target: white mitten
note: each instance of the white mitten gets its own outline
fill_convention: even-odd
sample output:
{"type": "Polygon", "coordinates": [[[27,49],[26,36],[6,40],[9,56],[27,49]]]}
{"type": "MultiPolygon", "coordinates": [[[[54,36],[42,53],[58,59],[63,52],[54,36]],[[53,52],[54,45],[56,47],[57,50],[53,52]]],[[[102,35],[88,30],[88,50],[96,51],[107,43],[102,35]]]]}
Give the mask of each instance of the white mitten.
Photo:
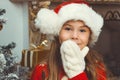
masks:
{"type": "Polygon", "coordinates": [[[84,59],[87,54],[89,50],[89,48],[88,47],[84,47],[81,51],[80,48],[75,42],[74,42],[70,40],[66,40],[68,41],[64,41],[61,46],[60,50],[61,52],[61,56],[63,64],[63,66],[64,70],[69,78],[75,77],[76,76],[81,73],[85,70],[85,63],[84,59]]]}

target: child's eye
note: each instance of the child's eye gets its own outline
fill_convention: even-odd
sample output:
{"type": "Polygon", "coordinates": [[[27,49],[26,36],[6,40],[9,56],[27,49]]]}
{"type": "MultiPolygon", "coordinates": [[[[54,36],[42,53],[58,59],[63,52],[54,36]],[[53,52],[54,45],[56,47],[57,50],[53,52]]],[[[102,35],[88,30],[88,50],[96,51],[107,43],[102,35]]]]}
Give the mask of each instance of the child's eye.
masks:
{"type": "Polygon", "coordinates": [[[65,30],[69,30],[68,31],[72,29],[68,27],[66,27],[65,30]]]}
{"type": "Polygon", "coordinates": [[[80,29],[80,32],[86,32],[86,30],[84,29],[80,29]]]}

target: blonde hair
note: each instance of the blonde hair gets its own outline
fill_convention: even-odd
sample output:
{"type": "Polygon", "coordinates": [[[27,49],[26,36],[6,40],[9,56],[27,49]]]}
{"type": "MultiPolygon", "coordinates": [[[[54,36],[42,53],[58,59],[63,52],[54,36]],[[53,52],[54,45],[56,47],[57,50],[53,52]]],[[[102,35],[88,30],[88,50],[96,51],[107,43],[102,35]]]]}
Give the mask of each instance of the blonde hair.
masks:
{"type": "Polygon", "coordinates": [[[55,38],[57,39],[53,41],[51,47],[51,51],[49,55],[48,62],[49,75],[48,80],[59,80],[59,76],[57,75],[59,75],[59,71],[62,67],[62,64],[60,52],[60,44],[58,38],[55,38]]]}

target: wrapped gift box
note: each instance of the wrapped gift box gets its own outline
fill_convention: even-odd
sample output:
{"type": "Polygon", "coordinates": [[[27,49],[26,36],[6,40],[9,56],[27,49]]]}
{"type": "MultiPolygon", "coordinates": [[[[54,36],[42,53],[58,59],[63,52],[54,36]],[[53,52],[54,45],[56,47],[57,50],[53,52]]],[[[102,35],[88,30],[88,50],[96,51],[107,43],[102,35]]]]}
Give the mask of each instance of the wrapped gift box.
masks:
{"type": "Polygon", "coordinates": [[[21,65],[27,67],[33,68],[38,64],[43,61],[47,60],[48,58],[48,56],[49,50],[44,50],[42,51],[38,49],[35,49],[31,50],[23,50],[22,53],[22,58],[21,65]]]}

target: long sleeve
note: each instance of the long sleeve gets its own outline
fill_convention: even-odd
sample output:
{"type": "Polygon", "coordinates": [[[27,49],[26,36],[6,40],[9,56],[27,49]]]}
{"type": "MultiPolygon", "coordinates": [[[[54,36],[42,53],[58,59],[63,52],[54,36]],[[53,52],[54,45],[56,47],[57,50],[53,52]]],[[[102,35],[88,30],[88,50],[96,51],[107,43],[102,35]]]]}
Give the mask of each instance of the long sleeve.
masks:
{"type": "Polygon", "coordinates": [[[107,74],[105,69],[104,69],[104,65],[101,64],[101,65],[103,68],[100,69],[100,68],[95,69],[97,70],[97,80],[107,80],[107,74]]]}
{"type": "MultiPolygon", "coordinates": [[[[101,63],[96,63],[98,64],[102,67],[100,68],[96,68],[97,74],[96,78],[97,76],[97,80],[107,80],[107,74],[105,68],[105,66],[101,63]]],[[[80,74],[68,80],[89,80],[86,73],[84,72],[80,74]]]]}
{"type": "MultiPolygon", "coordinates": [[[[101,69],[97,69],[97,80],[107,80],[106,71],[101,69]]],[[[82,73],[68,80],[89,80],[85,72],[82,73]]]]}
{"type": "Polygon", "coordinates": [[[78,75],[68,80],[88,80],[87,76],[85,72],[81,73],[78,75]]]}
{"type": "Polygon", "coordinates": [[[33,71],[31,76],[31,80],[43,80],[47,77],[45,76],[48,76],[47,67],[45,64],[40,64],[38,65],[37,65],[33,71]]]}

